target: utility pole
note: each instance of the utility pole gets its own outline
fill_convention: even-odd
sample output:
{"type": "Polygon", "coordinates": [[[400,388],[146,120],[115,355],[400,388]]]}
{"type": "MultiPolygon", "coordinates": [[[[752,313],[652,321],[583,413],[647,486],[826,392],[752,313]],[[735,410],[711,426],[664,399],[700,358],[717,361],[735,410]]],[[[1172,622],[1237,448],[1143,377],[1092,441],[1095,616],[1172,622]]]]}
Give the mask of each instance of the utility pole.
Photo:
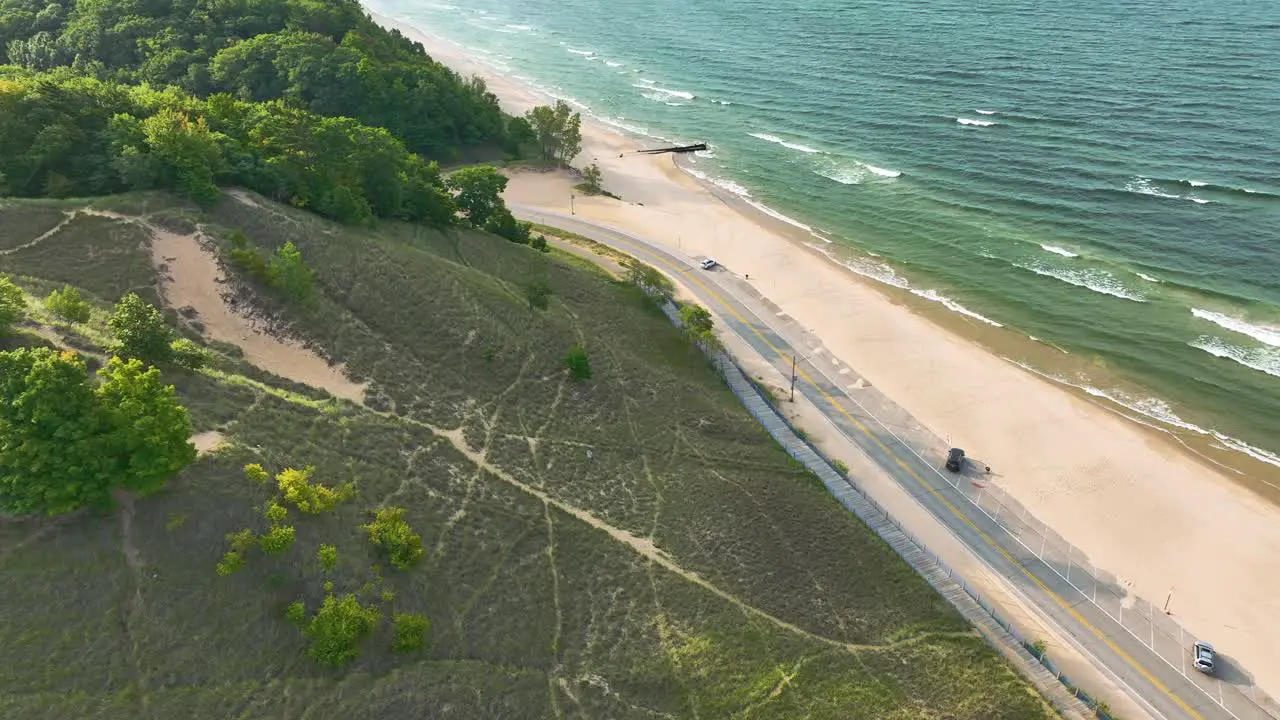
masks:
{"type": "Polygon", "coordinates": [[[571,202],[571,215],[576,215],[574,204],[575,195],[571,194],[570,198],[571,202]]]}
{"type": "Polygon", "coordinates": [[[790,388],[790,401],[794,403],[794,389],[796,377],[796,357],[793,353],[792,362],[790,388]]]}

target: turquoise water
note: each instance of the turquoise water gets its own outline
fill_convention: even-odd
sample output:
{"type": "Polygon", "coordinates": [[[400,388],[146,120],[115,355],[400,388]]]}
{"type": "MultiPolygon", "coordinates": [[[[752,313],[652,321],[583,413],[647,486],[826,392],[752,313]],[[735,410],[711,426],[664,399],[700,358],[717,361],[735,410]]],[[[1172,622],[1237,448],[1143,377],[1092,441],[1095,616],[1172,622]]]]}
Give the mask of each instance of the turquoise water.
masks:
{"type": "Polygon", "coordinates": [[[1240,0],[1007,0],[983,4],[965,0],[824,0],[724,1],[470,0],[466,8],[407,0],[380,0],[371,7],[470,49],[500,72],[574,102],[580,109],[655,144],[659,138],[708,141],[713,152],[696,160],[695,171],[843,247],[843,262],[864,275],[911,290],[980,324],[998,324],[1057,346],[1099,370],[1062,378],[1155,417],[1224,434],[1253,446],[1255,457],[1280,452],[1280,3],[1240,0]]]}

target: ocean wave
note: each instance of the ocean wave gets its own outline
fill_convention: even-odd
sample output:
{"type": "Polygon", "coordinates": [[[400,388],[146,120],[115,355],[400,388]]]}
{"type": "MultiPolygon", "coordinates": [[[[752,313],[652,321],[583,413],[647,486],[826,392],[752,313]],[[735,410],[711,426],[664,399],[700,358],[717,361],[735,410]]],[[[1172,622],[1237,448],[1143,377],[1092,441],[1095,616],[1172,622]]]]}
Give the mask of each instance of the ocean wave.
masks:
{"type": "Polygon", "coordinates": [[[861,166],[852,168],[844,167],[835,167],[818,169],[813,171],[815,174],[845,185],[853,185],[860,184],[867,174],[861,166]]]}
{"type": "Polygon", "coordinates": [[[979,109],[975,109],[976,113],[984,115],[995,115],[997,111],[979,109]]]}
{"type": "Polygon", "coordinates": [[[1269,198],[1273,199],[1280,196],[1269,192],[1245,187],[1214,183],[1208,181],[1188,179],[1161,181],[1170,184],[1183,185],[1206,192],[1227,195],[1234,195],[1256,199],[1269,198]]]}
{"type": "Polygon", "coordinates": [[[1004,327],[1003,324],[986,317],[963,306],[951,299],[941,295],[932,289],[925,290],[911,289],[910,292],[914,295],[943,305],[954,312],[975,319],[992,326],[997,327],[1004,327]]]}
{"type": "Polygon", "coordinates": [[[1055,268],[1040,264],[1025,264],[1014,263],[1015,266],[1042,276],[1049,277],[1102,294],[1137,302],[1147,302],[1142,294],[1131,291],[1113,276],[1106,272],[1086,269],[1067,269],[1055,268]]]}
{"type": "Polygon", "coordinates": [[[993,126],[997,124],[995,121],[978,120],[965,118],[956,118],[955,121],[961,125],[983,127],[993,126]]]}
{"type": "Polygon", "coordinates": [[[1189,345],[1218,357],[1232,360],[1246,367],[1280,378],[1280,351],[1276,351],[1269,348],[1258,347],[1250,348],[1234,345],[1216,337],[1210,336],[1201,336],[1197,341],[1189,343],[1189,345]]]}
{"type": "Polygon", "coordinates": [[[608,61],[608,60],[604,63],[609,67],[615,68],[617,67],[621,67],[624,63],[613,61],[608,61]]]}
{"type": "Polygon", "coordinates": [[[687,172],[695,177],[718,187],[744,199],[750,198],[750,192],[743,186],[733,181],[711,176],[705,173],[695,169],[686,169],[687,172]]]}
{"type": "Polygon", "coordinates": [[[1079,257],[1079,254],[1057,246],[1046,244],[1040,244],[1040,247],[1045,251],[1065,257],[1070,258],[1074,258],[1079,257]]]}
{"type": "Polygon", "coordinates": [[[1224,328],[1250,337],[1267,345],[1280,348],[1280,327],[1275,327],[1249,323],[1247,321],[1217,312],[1192,307],[1191,313],[1196,317],[1216,324],[1224,328]]]}
{"type": "Polygon", "coordinates": [[[572,54],[587,57],[595,55],[594,51],[585,50],[581,50],[575,49],[571,47],[566,47],[566,51],[572,54]]]}
{"type": "Polygon", "coordinates": [[[1140,278],[1145,281],[1153,283],[1158,283],[1163,282],[1157,278],[1144,274],[1145,273],[1135,271],[1135,274],[1140,278]]]}
{"type": "Polygon", "coordinates": [[[656,85],[655,81],[649,80],[641,79],[639,84],[634,84],[631,86],[640,89],[645,90],[671,98],[678,98],[686,100],[693,100],[696,96],[692,93],[681,90],[675,90],[661,87],[656,85]]]}
{"type": "Polygon", "coordinates": [[[711,100],[712,103],[721,105],[725,106],[729,105],[733,105],[734,103],[730,101],[720,100],[711,100]]]}
{"type": "Polygon", "coordinates": [[[882,168],[864,163],[861,165],[871,172],[879,176],[889,178],[897,178],[902,175],[901,171],[882,168]]]}
{"type": "Polygon", "coordinates": [[[776,136],[764,133],[748,133],[749,136],[807,154],[812,154],[819,153],[819,150],[805,145],[790,142],[776,136]]]}
{"type": "Polygon", "coordinates": [[[532,31],[534,29],[531,25],[517,24],[506,24],[504,27],[517,31],[528,32],[532,31]]]}
{"type": "MultiPolygon", "coordinates": [[[[1209,204],[1210,200],[1190,194],[1185,195],[1171,192],[1157,181],[1147,177],[1139,176],[1133,178],[1124,185],[1123,189],[1128,192],[1160,198],[1188,200],[1198,204],[1209,204]]],[[[1184,181],[1176,181],[1180,184],[1184,181]]]]}

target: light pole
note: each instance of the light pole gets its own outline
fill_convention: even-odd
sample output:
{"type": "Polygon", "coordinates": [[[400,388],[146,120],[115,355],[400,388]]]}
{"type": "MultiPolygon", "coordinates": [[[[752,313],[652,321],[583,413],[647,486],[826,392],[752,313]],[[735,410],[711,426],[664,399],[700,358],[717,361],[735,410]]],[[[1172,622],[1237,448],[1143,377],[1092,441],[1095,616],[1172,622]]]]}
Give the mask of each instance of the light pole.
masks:
{"type": "MultiPolygon", "coordinates": [[[[790,401],[794,403],[794,390],[797,373],[797,356],[793,352],[792,359],[790,385],[790,401]]],[[[812,352],[808,354],[800,357],[800,359],[808,360],[814,353],[812,352]]]]}
{"type": "Polygon", "coordinates": [[[570,198],[571,202],[571,215],[576,215],[574,204],[575,195],[571,194],[570,198]]]}

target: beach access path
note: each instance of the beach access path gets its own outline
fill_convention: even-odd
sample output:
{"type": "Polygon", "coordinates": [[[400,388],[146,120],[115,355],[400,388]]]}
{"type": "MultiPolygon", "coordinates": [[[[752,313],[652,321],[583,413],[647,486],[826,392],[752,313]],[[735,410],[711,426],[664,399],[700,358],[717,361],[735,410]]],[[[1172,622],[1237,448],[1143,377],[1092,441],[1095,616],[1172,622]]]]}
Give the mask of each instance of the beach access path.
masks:
{"type": "MultiPolygon", "coordinates": [[[[833,362],[791,338],[784,317],[746,283],[725,268],[708,271],[699,269],[695,258],[682,257],[634,235],[557,212],[514,204],[509,206],[518,218],[564,229],[624,252],[669,274],[723,320],[727,329],[786,377],[791,377],[794,361],[795,391],[807,400],[977,558],[1068,637],[1076,648],[1105,669],[1152,717],[1199,720],[1263,720],[1271,716],[1246,702],[1225,708],[1223,683],[1174,666],[1087,598],[1012,536],[947,481],[940,471],[943,457],[922,457],[878,418],[905,415],[898,407],[867,407],[865,398],[852,396],[849,389],[863,387],[849,367],[825,368],[833,362]]],[[[866,488],[876,501],[874,488],[866,488]]],[[[889,404],[881,395],[876,402],[889,404]]]]}

